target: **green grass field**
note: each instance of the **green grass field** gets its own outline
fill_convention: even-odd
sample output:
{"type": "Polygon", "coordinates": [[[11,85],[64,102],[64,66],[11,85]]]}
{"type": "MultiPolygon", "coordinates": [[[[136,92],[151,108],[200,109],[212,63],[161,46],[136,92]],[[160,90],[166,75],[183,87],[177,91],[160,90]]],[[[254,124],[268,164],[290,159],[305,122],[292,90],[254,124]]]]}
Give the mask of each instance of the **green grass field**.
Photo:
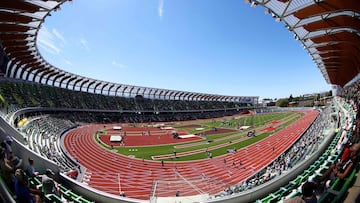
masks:
{"type": "MultiPolygon", "coordinates": [[[[119,147],[114,147],[113,150],[115,150],[119,153],[124,155],[131,156],[141,159],[143,158],[148,160],[152,160],[152,156],[160,155],[173,154],[175,145],[180,147],[187,144],[192,143],[196,144],[196,146],[192,146],[176,149],[177,153],[194,151],[195,150],[203,149],[202,151],[210,147],[217,146],[223,144],[227,146],[216,149],[210,151],[213,157],[220,156],[226,154],[226,150],[235,148],[240,149],[264,139],[299,119],[303,115],[302,113],[289,112],[285,113],[258,114],[252,115],[242,116],[239,118],[218,120],[202,122],[196,122],[196,124],[201,126],[205,129],[201,131],[195,131],[197,130],[186,128],[192,133],[198,133],[208,131],[214,127],[220,129],[220,128],[235,129],[241,126],[253,126],[248,130],[239,131],[231,133],[203,136],[204,139],[190,142],[156,146],[119,147]],[[266,132],[259,134],[257,133],[256,137],[248,139],[247,136],[247,132],[251,130],[264,128],[266,124],[267,124],[273,121],[281,122],[281,127],[270,133],[266,132]],[[244,140],[239,142],[239,138],[244,140]],[[207,141],[211,140],[211,142],[207,141]]],[[[177,158],[163,159],[166,161],[184,161],[204,159],[208,158],[208,154],[205,152],[201,152],[190,155],[178,157],[177,158]]],[[[185,125],[180,123],[172,126],[177,129],[186,129],[180,127],[185,125]]],[[[106,148],[111,149],[109,146],[102,144],[106,148]]],[[[98,142],[98,137],[96,134],[95,138],[98,142]]]]}

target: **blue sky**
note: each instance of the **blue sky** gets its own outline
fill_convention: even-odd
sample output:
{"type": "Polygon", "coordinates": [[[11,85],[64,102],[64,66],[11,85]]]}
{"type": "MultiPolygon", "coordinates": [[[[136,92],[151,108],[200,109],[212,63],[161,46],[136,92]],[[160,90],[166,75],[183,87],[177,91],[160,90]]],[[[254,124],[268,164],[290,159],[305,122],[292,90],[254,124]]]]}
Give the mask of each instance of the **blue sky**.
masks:
{"type": "Polygon", "coordinates": [[[280,98],[330,90],[330,87],[299,41],[294,40],[293,34],[286,29],[283,23],[278,23],[269,15],[265,15],[263,7],[250,8],[250,5],[238,0],[90,0],[77,0],[70,4],[66,2],[58,12],[53,12],[51,16],[47,17],[38,35],[37,44],[42,55],[50,63],[64,70],[91,78],[125,84],[168,89],[236,96],[260,96],[260,98],[280,98]]]}

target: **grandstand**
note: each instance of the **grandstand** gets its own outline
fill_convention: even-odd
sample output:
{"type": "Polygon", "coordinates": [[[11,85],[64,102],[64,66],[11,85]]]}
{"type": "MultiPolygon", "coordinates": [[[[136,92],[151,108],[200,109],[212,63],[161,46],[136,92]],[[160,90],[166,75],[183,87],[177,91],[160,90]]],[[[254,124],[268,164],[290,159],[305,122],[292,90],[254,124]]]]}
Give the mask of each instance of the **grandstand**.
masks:
{"type": "MultiPolygon", "coordinates": [[[[28,158],[34,159],[37,171],[44,173],[48,168],[55,172],[55,180],[60,183],[61,195],[49,194],[44,197],[45,202],[278,202],[301,195],[301,186],[307,181],[315,181],[342,155],[343,148],[338,145],[345,135],[352,143],[359,143],[359,51],[360,41],[359,34],[360,4],[355,0],[342,1],[332,0],[248,0],[251,6],[263,6],[268,14],[285,25],[303,45],[322,73],[325,80],[337,90],[337,95],[326,107],[318,109],[300,109],[258,108],[258,96],[233,96],[201,93],[145,87],[108,82],[77,75],[53,66],[42,57],[36,45],[37,34],[46,17],[50,17],[52,12],[58,12],[66,0],[27,1],[1,0],[0,5],[0,104],[1,111],[0,126],[1,142],[9,135],[13,138],[12,151],[23,160],[21,167],[26,168],[28,158]],[[208,147],[200,150],[208,155],[207,159],[185,162],[174,162],[166,160],[163,166],[156,160],[143,160],[116,154],[110,149],[105,149],[101,139],[95,140],[93,135],[105,131],[113,123],[126,123],[134,129],[140,123],[171,123],[207,119],[216,123],[216,119],[233,118],[244,112],[264,112],[268,111],[302,112],[302,116],[288,126],[282,127],[267,138],[223,156],[209,157],[208,147]],[[242,159],[239,166],[230,168],[225,165],[242,159]],[[243,159],[251,154],[261,159],[243,159]]],[[[316,194],[320,202],[338,202],[358,196],[360,191],[355,187],[349,190],[357,177],[358,162],[345,179],[338,178],[327,190],[316,194]]],[[[16,202],[13,192],[2,176],[1,199],[5,202],[16,202]]],[[[159,138],[167,136],[167,132],[148,127],[145,134],[160,133],[159,138]]],[[[37,188],[42,188],[41,178],[33,177],[28,181],[37,188]]],[[[233,147],[232,141],[223,145],[233,147]]],[[[128,149],[136,153],[136,146],[128,149]]],[[[232,125],[229,121],[222,125],[232,125]]]]}

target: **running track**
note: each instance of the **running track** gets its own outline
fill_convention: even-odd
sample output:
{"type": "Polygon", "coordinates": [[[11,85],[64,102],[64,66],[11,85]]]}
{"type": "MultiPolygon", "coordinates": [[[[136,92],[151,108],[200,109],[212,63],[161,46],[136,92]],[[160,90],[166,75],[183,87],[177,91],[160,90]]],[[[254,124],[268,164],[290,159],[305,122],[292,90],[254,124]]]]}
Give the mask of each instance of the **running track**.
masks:
{"type": "Polygon", "coordinates": [[[87,168],[82,183],[102,191],[117,195],[122,191],[125,192],[126,196],[132,198],[147,200],[152,193],[153,184],[157,182],[156,196],[174,196],[176,191],[180,191],[181,196],[193,195],[201,193],[215,194],[222,191],[227,187],[242,182],[269,164],[293,144],[297,139],[315,119],[318,114],[318,111],[307,111],[304,116],[294,123],[281,131],[259,142],[245,148],[239,149],[237,153],[233,153],[211,159],[188,162],[178,163],[165,162],[164,168],[159,161],[145,161],[120,155],[103,148],[94,140],[94,133],[98,130],[103,128],[103,125],[89,125],[78,128],[71,131],[65,136],[64,143],[66,149],[71,156],[80,161],[81,165],[87,168]],[[238,164],[240,159],[244,168],[236,167],[231,165],[234,160],[238,164]],[[226,165],[223,163],[226,158],[226,165]],[[273,147],[276,149],[273,153],[273,147]]]}

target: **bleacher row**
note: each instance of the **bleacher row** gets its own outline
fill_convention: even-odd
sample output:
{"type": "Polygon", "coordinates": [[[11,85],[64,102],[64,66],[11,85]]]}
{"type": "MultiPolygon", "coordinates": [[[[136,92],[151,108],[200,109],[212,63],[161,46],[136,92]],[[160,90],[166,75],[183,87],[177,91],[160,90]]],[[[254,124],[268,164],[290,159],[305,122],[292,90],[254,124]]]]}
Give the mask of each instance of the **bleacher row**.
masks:
{"type": "Polygon", "coordinates": [[[156,99],[149,99],[141,97],[130,98],[124,97],[107,96],[99,94],[93,94],[77,91],[72,91],[65,89],[56,87],[37,84],[29,82],[7,79],[8,80],[0,79],[0,95],[4,98],[6,98],[6,104],[13,104],[19,106],[20,108],[29,107],[51,107],[64,108],[87,109],[101,109],[127,111],[125,110],[136,111],[149,111],[153,112],[170,111],[198,110],[233,109],[237,109],[253,105],[249,103],[214,101],[198,101],[178,100],[156,99]]]}
{"type": "MultiPolygon", "coordinates": [[[[333,164],[340,158],[341,152],[337,148],[339,143],[338,143],[343,131],[343,128],[340,128],[333,140],[321,157],[318,158],[309,168],[304,171],[293,180],[286,185],[280,188],[274,192],[262,199],[257,201],[259,203],[282,202],[289,199],[302,195],[302,185],[307,181],[313,182],[316,179],[322,176],[329,167],[333,164]]],[[[328,188],[325,192],[319,195],[318,200],[319,203],[332,202],[339,202],[345,198],[345,195],[358,169],[356,166],[352,171],[350,175],[343,180],[339,178],[336,179],[335,183],[328,188]]],[[[344,103],[346,110],[351,112],[351,122],[354,123],[354,114],[348,104],[344,103]]],[[[349,128],[349,130],[346,135],[351,138],[353,128],[349,128]]],[[[343,119],[343,124],[345,121],[343,119]]]]}
{"type": "MultiPolygon", "coordinates": [[[[29,120],[30,122],[26,125],[24,125],[23,130],[24,131],[29,133],[30,132],[35,132],[35,131],[39,132],[37,138],[37,142],[40,143],[44,143],[43,147],[49,144],[46,140],[50,140],[55,138],[50,138],[53,136],[49,136],[49,132],[53,128],[48,126],[53,126],[55,130],[56,129],[60,128],[56,125],[53,124],[55,123],[59,123],[59,120],[56,119],[45,115],[41,116],[43,117],[39,117],[31,118],[29,120]]],[[[62,186],[62,190],[64,190],[65,194],[69,194],[68,198],[78,199],[79,200],[75,202],[77,202],[81,201],[82,202],[86,200],[81,200],[81,196],[79,196],[63,187],[62,186]]],[[[51,201],[64,201],[64,199],[55,195],[51,195],[46,197],[48,200],[51,199],[51,201]]],[[[61,131],[60,129],[54,136],[61,131]]],[[[31,136],[29,140],[31,144],[31,136]]],[[[46,158],[46,154],[42,153],[46,158]]],[[[308,131],[312,131],[312,129],[308,131]]]]}
{"type": "MultiPolygon", "coordinates": [[[[259,202],[268,202],[281,201],[296,196],[301,195],[301,184],[310,179],[313,179],[320,175],[333,163],[337,160],[340,154],[339,152],[333,153],[339,138],[340,129],[339,133],[336,136],[329,147],[321,157],[305,171],[292,181],[278,190],[272,193],[259,202]]],[[[66,128],[66,125],[60,127],[52,123],[63,122],[55,119],[44,118],[38,126],[35,125],[37,119],[34,116],[33,122],[29,122],[35,126],[28,125],[31,127],[25,129],[25,131],[32,132],[27,137],[27,141],[33,144],[31,149],[35,150],[43,156],[52,158],[52,156],[47,156],[47,152],[53,152],[46,146],[51,146],[52,140],[57,139],[62,130],[66,128]],[[53,134],[50,133],[52,130],[59,128],[59,130],[53,134]],[[49,121],[49,123],[45,122],[49,121]]],[[[61,185],[61,190],[62,196],[50,195],[45,196],[48,202],[62,202],[66,201],[75,202],[90,202],[81,196],[68,189],[61,185]]],[[[319,201],[325,202],[336,194],[341,196],[350,184],[355,172],[353,172],[345,182],[341,180],[337,180],[324,195],[320,197],[319,201]]],[[[8,105],[6,112],[14,112],[18,109],[16,106],[8,105]]],[[[41,181],[36,178],[33,181],[37,188],[41,188],[41,181]]],[[[342,100],[342,105],[349,111],[351,111],[351,107],[342,100]]],[[[304,152],[304,156],[305,154],[317,149],[314,144],[314,148],[310,148],[308,152],[304,152]]],[[[255,179],[250,181],[250,183],[256,185],[257,177],[255,179]]],[[[53,150],[61,150],[56,143],[53,150]]],[[[4,118],[10,118],[9,114],[5,114],[4,118]]],[[[66,164],[59,161],[60,165],[64,164],[66,167],[66,164]]],[[[319,129],[322,128],[320,124],[319,129]]],[[[296,162],[294,158],[293,162],[296,162]]]]}
{"type": "MultiPolygon", "coordinates": [[[[348,190],[352,183],[353,183],[355,176],[359,169],[358,167],[359,165],[358,159],[350,174],[346,177],[344,179],[338,178],[335,181],[324,193],[320,198],[318,202],[320,203],[331,202],[339,202],[344,200],[348,190]]],[[[347,132],[347,137],[352,138],[353,141],[358,141],[358,137],[352,133],[355,129],[356,125],[356,119],[355,121],[356,116],[351,107],[349,103],[344,103],[344,108],[348,111],[350,112],[349,117],[350,122],[354,125],[354,129],[353,127],[346,128],[347,132]]],[[[338,155],[334,159],[334,161],[338,160],[338,159],[343,151],[337,150],[338,155]]],[[[359,157],[359,153],[358,151],[358,155],[359,157]]]]}
{"type": "Polygon", "coordinates": [[[6,115],[6,119],[13,123],[17,118],[10,119],[14,110],[18,109],[39,107],[44,108],[71,109],[84,110],[76,115],[69,116],[84,122],[124,122],[128,123],[159,122],[189,120],[212,118],[234,115],[245,110],[252,108],[253,104],[241,102],[207,101],[172,100],[160,99],[149,99],[141,97],[130,98],[110,96],[73,91],[60,88],[11,79],[0,78],[0,98],[4,98],[0,104],[0,108],[6,115]]]}
{"type": "Polygon", "coordinates": [[[25,142],[30,149],[44,157],[48,159],[53,161],[59,165],[61,171],[67,171],[71,170],[76,166],[63,152],[60,145],[60,137],[62,133],[76,125],[70,121],[56,118],[52,116],[46,115],[38,116],[26,119],[28,120],[19,130],[22,132],[25,142]]]}
{"type": "Polygon", "coordinates": [[[329,121],[329,114],[330,108],[326,108],[328,109],[321,113],[313,123],[301,137],[293,146],[290,146],[288,150],[266,167],[262,170],[254,175],[243,182],[229,188],[225,191],[218,194],[214,197],[219,197],[239,193],[260,186],[265,183],[275,178],[282,174],[291,172],[293,166],[296,166],[303,158],[310,155],[317,150],[318,146],[324,139],[322,135],[322,131],[325,126],[333,125],[329,121]]]}
{"type": "Polygon", "coordinates": [[[14,113],[20,109],[22,109],[16,105],[12,104],[8,104],[10,105],[4,106],[2,107],[0,112],[2,116],[6,121],[10,122],[11,117],[14,113]]]}
{"type": "Polygon", "coordinates": [[[338,154],[332,155],[330,155],[332,150],[335,148],[339,137],[337,134],[337,138],[335,138],[329,147],[323,155],[313,164],[306,170],[301,174],[297,176],[294,180],[291,181],[286,185],[280,188],[276,191],[270,194],[266,197],[257,202],[259,202],[263,203],[268,202],[275,202],[286,199],[289,199],[301,194],[301,185],[310,178],[310,179],[315,178],[315,176],[321,175],[329,166],[331,164],[338,158],[338,154]]]}
{"type": "MultiPolygon", "coordinates": [[[[44,201],[47,203],[64,203],[68,202],[75,203],[90,203],[93,201],[90,201],[79,195],[75,193],[71,190],[60,184],[59,185],[61,195],[52,194],[48,194],[44,196],[44,201]]],[[[40,178],[36,177],[31,177],[29,181],[30,185],[38,189],[41,189],[42,185],[40,178]]]]}
{"type": "MultiPolygon", "coordinates": [[[[17,140],[26,146],[31,150],[37,153],[41,156],[53,161],[57,164],[61,172],[65,174],[72,171],[78,167],[78,165],[68,158],[61,149],[60,142],[60,135],[68,129],[73,127],[75,124],[68,120],[59,119],[48,115],[43,115],[25,119],[28,120],[20,127],[18,127],[19,132],[23,135],[23,140],[17,140]]],[[[78,195],[63,185],[59,184],[61,195],[52,194],[48,194],[43,197],[44,202],[68,202],[85,203],[92,202],[78,195]]],[[[29,177],[29,187],[41,190],[42,186],[41,176],[29,177]]],[[[9,118],[9,115],[3,115],[3,118],[9,118]]],[[[2,184],[4,182],[3,178],[0,176],[2,184]]],[[[8,187],[8,190],[11,194],[11,191],[8,187]]]]}

